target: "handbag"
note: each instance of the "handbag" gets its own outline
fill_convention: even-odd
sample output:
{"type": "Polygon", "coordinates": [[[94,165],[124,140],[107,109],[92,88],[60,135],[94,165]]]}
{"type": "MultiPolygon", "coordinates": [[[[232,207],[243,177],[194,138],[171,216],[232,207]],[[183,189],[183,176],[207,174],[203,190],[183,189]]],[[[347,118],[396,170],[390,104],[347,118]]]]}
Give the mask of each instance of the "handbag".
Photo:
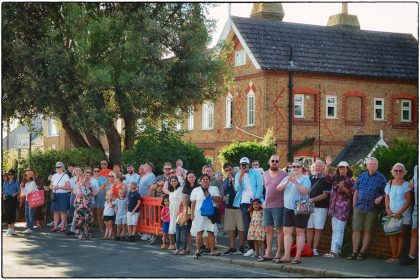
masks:
{"type": "MultiPolygon", "coordinates": [[[[310,214],[314,212],[315,204],[316,203],[311,200],[307,199],[302,199],[302,198],[296,201],[295,202],[295,209],[294,211],[295,215],[304,214],[302,215],[309,214],[310,214]]],[[[309,192],[310,193],[320,181],[319,179],[311,188],[309,192]]]]}
{"type": "Polygon", "coordinates": [[[403,219],[394,217],[385,216],[381,218],[381,224],[383,228],[385,235],[391,235],[401,233],[403,230],[403,219]]]}
{"type": "MultiPolygon", "coordinates": [[[[55,191],[53,190],[50,195],[51,199],[51,201],[56,201],[57,198],[56,195],[55,191]]],[[[66,173],[64,173],[60,178],[58,182],[57,181],[57,186],[61,180],[66,173]]]]}
{"type": "Polygon", "coordinates": [[[200,209],[201,216],[203,216],[210,217],[214,215],[214,208],[211,195],[209,195],[203,202],[200,209]]]}
{"type": "Polygon", "coordinates": [[[37,191],[30,193],[27,194],[28,203],[30,207],[31,208],[35,208],[41,206],[45,204],[44,190],[37,190],[37,191]]]}
{"type": "MultiPolygon", "coordinates": [[[[305,242],[304,247],[301,253],[301,256],[304,257],[312,257],[313,255],[313,251],[309,244],[305,242]]],[[[294,243],[291,248],[290,255],[294,257],[295,255],[296,257],[297,247],[296,243],[294,243]]]]}

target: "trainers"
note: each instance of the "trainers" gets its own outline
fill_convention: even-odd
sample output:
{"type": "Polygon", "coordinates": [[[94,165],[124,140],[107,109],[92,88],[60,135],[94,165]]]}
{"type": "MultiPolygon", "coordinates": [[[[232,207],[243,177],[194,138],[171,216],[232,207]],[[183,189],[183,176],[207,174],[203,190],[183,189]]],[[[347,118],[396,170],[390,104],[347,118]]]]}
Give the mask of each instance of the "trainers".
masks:
{"type": "Polygon", "coordinates": [[[7,228],[9,229],[7,230],[6,235],[12,235],[11,230],[11,228],[7,228]]]}
{"type": "Polygon", "coordinates": [[[146,234],[142,235],[140,237],[141,240],[146,241],[148,240],[148,238],[146,234]]]}
{"type": "Polygon", "coordinates": [[[11,231],[11,235],[17,235],[17,233],[15,229],[10,229],[11,231]]]}
{"type": "Polygon", "coordinates": [[[229,248],[226,252],[222,253],[225,255],[237,254],[237,250],[233,248],[229,248]]]}
{"type": "Polygon", "coordinates": [[[149,245],[153,245],[157,239],[157,236],[152,236],[149,240],[149,245]]]}
{"type": "Polygon", "coordinates": [[[58,230],[59,229],[55,227],[51,227],[53,228],[49,231],[52,232],[57,232],[58,230]]]}
{"type": "Polygon", "coordinates": [[[27,228],[24,232],[25,234],[29,234],[33,233],[33,230],[28,228],[28,230],[27,228]]]}
{"type": "Polygon", "coordinates": [[[256,252],[252,249],[250,249],[243,255],[246,257],[253,257],[255,253],[256,252]]]}
{"type": "Polygon", "coordinates": [[[244,246],[240,246],[239,248],[239,252],[242,254],[245,254],[245,250],[244,246]]]}
{"type": "Polygon", "coordinates": [[[417,263],[417,258],[413,258],[409,257],[407,259],[400,262],[400,265],[405,266],[412,265],[416,265],[417,263]]]}
{"type": "Polygon", "coordinates": [[[317,249],[313,249],[313,256],[319,256],[318,250],[317,249]]]}

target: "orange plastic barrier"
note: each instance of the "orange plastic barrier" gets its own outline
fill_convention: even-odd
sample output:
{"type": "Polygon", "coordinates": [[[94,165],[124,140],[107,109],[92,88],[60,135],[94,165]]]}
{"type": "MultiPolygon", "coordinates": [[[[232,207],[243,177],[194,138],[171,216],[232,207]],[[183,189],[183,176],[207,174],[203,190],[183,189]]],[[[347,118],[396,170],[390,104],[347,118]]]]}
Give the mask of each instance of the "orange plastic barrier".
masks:
{"type": "Polygon", "coordinates": [[[154,197],[144,197],[146,198],[141,198],[140,215],[137,227],[137,232],[153,234],[158,235],[162,232],[162,221],[160,217],[160,214],[162,206],[162,198],[154,197]]]}

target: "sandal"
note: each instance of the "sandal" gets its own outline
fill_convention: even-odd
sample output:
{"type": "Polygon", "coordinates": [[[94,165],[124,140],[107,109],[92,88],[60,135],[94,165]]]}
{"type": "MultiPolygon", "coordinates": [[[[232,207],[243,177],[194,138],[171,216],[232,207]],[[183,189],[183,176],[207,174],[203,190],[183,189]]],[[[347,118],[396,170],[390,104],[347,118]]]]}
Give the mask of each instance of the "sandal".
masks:
{"type": "Polygon", "coordinates": [[[187,255],[191,254],[190,253],[190,250],[186,250],[185,253],[187,255]]]}
{"type": "Polygon", "coordinates": [[[346,259],[349,260],[355,260],[358,256],[358,254],[354,252],[346,259]]]}
{"type": "Polygon", "coordinates": [[[271,257],[260,256],[257,260],[258,262],[271,261],[274,259],[271,257]]]}
{"type": "Polygon", "coordinates": [[[176,247],[173,245],[171,245],[167,248],[170,250],[176,250],[176,247]]]}
{"type": "Polygon", "coordinates": [[[166,249],[166,245],[164,244],[160,246],[162,247],[161,248],[162,250],[166,249]]]}
{"type": "Polygon", "coordinates": [[[292,261],[288,260],[284,260],[280,258],[281,259],[278,259],[274,262],[277,263],[289,263],[292,261]]]}
{"type": "Polygon", "coordinates": [[[212,255],[210,256],[220,256],[220,253],[216,252],[218,253],[214,252],[210,254],[212,255]]]}
{"type": "Polygon", "coordinates": [[[294,259],[289,263],[294,264],[299,264],[302,262],[300,260],[294,259]]]}
{"type": "Polygon", "coordinates": [[[178,255],[185,255],[186,254],[184,250],[180,250],[178,253],[178,255]]]}
{"type": "Polygon", "coordinates": [[[365,253],[361,252],[359,252],[356,258],[358,260],[364,260],[365,258],[365,253]]]}
{"type": "Polygon", "coordinates": [[[390,258],[385,261],[388,263],[399,263],[399,260],[398,259],[390,258]]]}
{"type": "Polygon", "coordinates": [[[334,258],[338,256],[334,253],[330,252],[331,253],[326,253],[322,256],[328,258],[334,258]]]}

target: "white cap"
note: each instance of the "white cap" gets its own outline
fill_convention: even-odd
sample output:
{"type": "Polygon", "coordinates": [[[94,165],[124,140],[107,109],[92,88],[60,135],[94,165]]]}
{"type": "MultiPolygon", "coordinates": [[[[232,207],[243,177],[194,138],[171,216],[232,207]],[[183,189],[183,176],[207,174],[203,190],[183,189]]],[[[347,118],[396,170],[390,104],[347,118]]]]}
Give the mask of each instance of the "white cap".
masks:
{"type": "Polygon", "coordinates": [[[345,161],[341,161],[338,165],[338,167],[349,167],[349,164],[345,161]]]}
{"type": "Polygon", "coordinates": [[[240,160],[240,164],[245,163],[249,164],[250,162],[250,160],[246,157],[242,157],[240,160]]]}

